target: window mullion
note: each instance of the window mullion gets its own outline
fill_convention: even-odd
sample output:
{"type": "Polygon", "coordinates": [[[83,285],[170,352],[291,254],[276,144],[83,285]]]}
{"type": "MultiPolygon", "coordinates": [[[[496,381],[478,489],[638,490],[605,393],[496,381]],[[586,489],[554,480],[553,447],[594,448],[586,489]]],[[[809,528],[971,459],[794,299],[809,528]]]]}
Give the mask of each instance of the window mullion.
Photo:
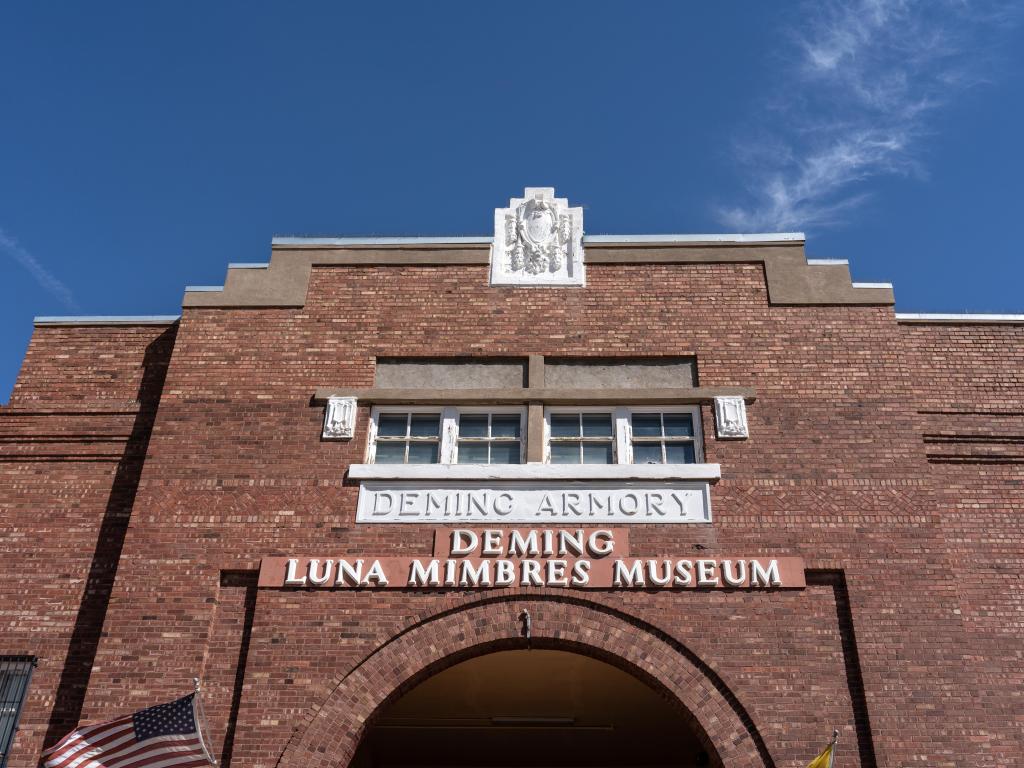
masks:
{"type": "Polygon", "coordinates": [[[380,415],[372,412],[372,416],[369,422],[368,429],[366,457],[365,459],[366,463],[371,464],[375,463],[377,439],[377,422],[380,415]]]}
{"type": "Polygon", "coordinates": [[[453,406],[447,406],[442,409],[439,454],[439,464],[457,464],[458,426],[458,409],[453,406]]]}
{"type": "Polygon", "coordinates": [[[694,456],[696,462],[701,463],[705,461],[704,452],[703,425],[701,407],[697,406],[692,413],[691,418],[692,429],[693,435],[692,439],[694,447],[694,456]]]}
{"type": "Polygon", "coordinates": [[[619,407],[614,410],[613,417],[614,422],[615,456],[615,463],[622,464],[633,464],[632,434],[629,409],[625,407],[619,407]]]}

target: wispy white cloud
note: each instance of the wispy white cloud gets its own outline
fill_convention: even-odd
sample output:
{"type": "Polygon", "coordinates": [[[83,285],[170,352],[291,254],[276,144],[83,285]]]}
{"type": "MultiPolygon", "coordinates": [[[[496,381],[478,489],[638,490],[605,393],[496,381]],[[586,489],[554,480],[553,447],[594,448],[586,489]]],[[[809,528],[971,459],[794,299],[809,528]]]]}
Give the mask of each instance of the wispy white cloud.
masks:
{"type": "Polygon", "coordinates": [[[734,144],[735,159],[749,186],[743,203],[716,210],[723,223],[738,231],[806,229],[839,224],[870,194],[866,181],[883,174],[927,175],[920,157],[921,139],[930,133],[930,117],[969,87],[983,81],[990,53],[1015,25],[1021,7],[1006,3],[963,0],[860,0],[853,2],[821,0],[800,6],[800,28],[790,28],[777,90],[767,96],[757,117],[762,128],[746,131],[734,144]]]}
{"type": "Polygon", "coordinates": [[[70,309],[77,309],[77,305],[69,288],[53,274],[32,254],[7,233],[0,229],[0,252],[7,254],[30,274],[42,288],[59,300],[64,306],[70,309]]]}

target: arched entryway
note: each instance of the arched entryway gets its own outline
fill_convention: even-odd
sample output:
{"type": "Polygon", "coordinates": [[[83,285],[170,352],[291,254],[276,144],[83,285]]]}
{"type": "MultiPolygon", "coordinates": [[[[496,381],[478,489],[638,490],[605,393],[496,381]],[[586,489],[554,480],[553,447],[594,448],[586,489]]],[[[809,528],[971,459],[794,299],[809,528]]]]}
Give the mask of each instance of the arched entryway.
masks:
{"type": "Polygon", "coordinates": [[[604,605],[581,598],[535,594],[509,595],[452,605],[441,612],[422,616],[400,632],[382,640],[378,647],[327,685],[324,698],[310,706],[278,761],[277,768],[345,768],[351,764],[365,735],[389,706],[428,679],[464,661],[507,650],[545,650],[568,651],[603,661],[662,692],[692,726],[693,732],[704,734],[713,766],[716,753],[721,763],[732,768],[776,768],[751,714],[735,696],[726,682],[696,655],[659,628],[604,605]],[[532,637],[524,638],[523,613],[532,617],[532,637]]]}
{"type": "Polygon", "coordinates": [[[367,729],[351,765],[355,768],[439,768],[443,766],[548,768],[570,766],[629,766],[699,768],[721,764],[692,721],[666,694],[607,662],[565,650],[522,649],[498,651],[468,659],[429,677],[383,709],[367,729]]]}

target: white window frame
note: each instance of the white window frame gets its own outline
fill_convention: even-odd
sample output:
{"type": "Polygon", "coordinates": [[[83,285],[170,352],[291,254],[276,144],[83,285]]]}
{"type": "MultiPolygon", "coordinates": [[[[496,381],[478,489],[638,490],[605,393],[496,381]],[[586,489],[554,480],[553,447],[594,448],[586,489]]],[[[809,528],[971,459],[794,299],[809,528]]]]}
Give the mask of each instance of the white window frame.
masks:
{"type": "Polygon", "coordinates": [[[561,413],[611,413],[613,425],[613,464],[633,464],[633,442],[631,416],[635,413],[688,413],[693,418],[695,463],[704,464],[703,435],[700,405],[605,406],[582,406],[560,405],[544,407],[544,464],[550,464],[551,428],[551,415],[561,413]]]}
{"type": "MultiPolygon", "coordinates": [[[[519,436],[518,440],[520,449],[519,464],[525,463],[527,437],[526,433],[527,425],[527,408],[519,406],[456,406],[451,408],[454,413],[453,444],[451,454],[451,463],[458,464],[458,443],[459,439],[458,428],[459,417],[463,414],[516,415],[519,416],[520,424],[519,436]]],[[[492,437],[485,442],[501,442],[501,440],[495,441],[492,437]]]]}
{"type": "Polygon", "coordinates": [[[443,458],[443,449],[445,425],[443,408],[436,406],[395,405],[397,406],[374,406],[371,410],[371,417],[368,429],[368,436],[365,460],[368,463],[375,463],[377,442],[378,422],[381,414],[402,413],[417,415],[437,415],[441,417],[438,439],[439,445],[439,463],[443,458]]]}
{"type": "MultiPolygon", "coordinates": [[[[655,413],[686,413],[691,416],[693,427],[693,439],[695,458],[695,463],[700,464],[704,463],[703,436],[700,407],[695,405],[643,406],[626,408],[625,424],[627,461],[619,462],[633,464],[633,439],[631,418],[632,414],[655,413]]],[[[673,438],[667,437],[662,437],[659,442],[671,442],[673,438]]]]}
{"type": "Polygon", "coordinates": [[[566,413],[607,413],[611,415],[612,425],[613,464],[622,463],[619,459],[622,449],[622,445],[618,435],[620,431],[618,421],[621,408],[614,406],[546,406],[544,410],[543,463],[551,464],[551,415],[566,413]]]}
{"type": "Polygon", "coordinates": [[[387,405],[389,406],[373,406],[371,410],[365,458],[366,464],[374,464],[377,444],[377,430],[379,415],[390,413],[402,413],[440,415],[439,454],[438,464],[446,465],[457,464],[457,457],[459,434],[459,414],[473,414],[518,415],[520,419],[520,464],[524,463],[527,437],[526,433],[527,421],[526,416],[527,408],[519,406],[387,405]]]}

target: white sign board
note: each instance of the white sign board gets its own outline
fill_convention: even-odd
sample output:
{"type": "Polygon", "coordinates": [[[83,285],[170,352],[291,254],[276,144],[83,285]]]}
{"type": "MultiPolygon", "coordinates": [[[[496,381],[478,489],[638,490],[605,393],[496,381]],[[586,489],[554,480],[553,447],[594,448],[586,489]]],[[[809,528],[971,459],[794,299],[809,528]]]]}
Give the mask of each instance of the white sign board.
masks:
{"type": "Polygon", "coordinates": [[[357,523],[483,524],[521,523],[534,524],[648,524],[709,523],[711,519],[709,487],[707,482],[656,483],[593,482],[523,483],[466,483],[407,481],[362,481],[357,510],[357,523]]]}

